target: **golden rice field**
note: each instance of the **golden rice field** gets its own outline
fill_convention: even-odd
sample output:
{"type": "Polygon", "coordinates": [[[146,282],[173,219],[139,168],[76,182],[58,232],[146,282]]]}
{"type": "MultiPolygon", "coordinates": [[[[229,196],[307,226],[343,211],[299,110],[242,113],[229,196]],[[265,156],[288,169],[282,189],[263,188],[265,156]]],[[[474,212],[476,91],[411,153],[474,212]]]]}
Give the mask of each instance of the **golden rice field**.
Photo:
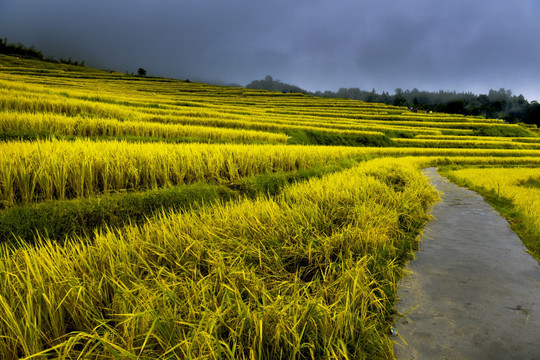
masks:
{"type": "Polygon", "coordinates": [[[442,138],[438,139],[432,138],[428,139],[420,138],[408,139],[406,138],[394,140],[400,144],[415,147],[456,148],[498,148],[521,149],[540,149],[540,143],[534,142],[524,142],[510,138],[509,140],[499,139],[489,140],[485,140],[478,137],[474,138],[469,139],[446,139],[442,138]]]}
{"type": "MultiPolygon", "coordinates": [[[[0,359],[394,359],[390,329],[394,319],[397,284],[438,195],[420,171],[425,166],[443,166],[472,187],[490,189],[526,219],[520,223],[533,233],[539,234],[540,138],[526,128],[493,119],[447,114],[410,113],[406,108],[348,100],[216,86],[170,79],[134,76],[108,71],[5,57],[0,58],[0,325],[0,359]]],[[[532,254],[540,253],[538,244],[526,242],[532,254]]]]}

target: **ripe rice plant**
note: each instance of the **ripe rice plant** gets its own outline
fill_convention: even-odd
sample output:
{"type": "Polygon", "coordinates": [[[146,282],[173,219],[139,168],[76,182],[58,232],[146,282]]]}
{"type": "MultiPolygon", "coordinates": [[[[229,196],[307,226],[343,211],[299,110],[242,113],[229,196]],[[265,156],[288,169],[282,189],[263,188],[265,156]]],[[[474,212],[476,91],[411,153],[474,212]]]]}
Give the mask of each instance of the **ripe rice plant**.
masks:
{"type": "MultiPolygon", "coordinates": [[[[429,217],[426,210],[437,197],[418,169],[428,166],[540,166],[539,138],[528,130],[499,120],[457,115],[413,113],[402,107],[232,87],[221,87],[170,79],[137,77],[119,73],[0,58],[0,208],[2,233],[15,238],[8,224],[33,224],[23,217],[41,218],[38,240],[31,246],[37,226],[21,230],[20,244],[0,243],[0,358],[5,359],[31,358],[88,359],[217,359],[317,359],[324,358],[385,359],[393,357],[388,331],[394,315],[395,294],[403,263],[416,244],[415,237],[429,217]],[[103,136],[133,136],[169,139],[183,138],[228,142],[276,142],[280,145],[134,143],[88,139],[103,136]],[[42,134],[61,134],[65,140],[34,140],[42,134]],[[354,146],[296,146],[292,143],[354,146]],[[69,226],[83,217],[88,226],[69,226]],[[261,187],[249,187],[255,174],[261,187]],[[357,160],[373,159],[348,170],[357,160]],[[335,160],[349,165],[335,168],[335,160]],[[300,177],[306,181],[293,184],[300,177]],[[477,147],[511,147],[499,149],[477,147]]],[[[523,198],[534,193],[540,177],[514,168],[512,174],[494,171],[490,178],[519,179],[519,183],[506,184],[523,198]]]]}
{"type": "Polygon", "coordinates": [[[0,200],[4,206],[35,201],[87,197],[97,194],[119,191],[153,189],[198,181],[232,181],[241,177],[270,172],[298,170],[328,161],[366,154],[368,150],[360,148],[336,148],[284,146],[264,146],[224,144],[136,144],[124,142],[97,142],[77,140],[73,142],[61,141],[37,141],[32,143],[20,142],[0,143],[0,150],[5,156],[0,159],[0,200]]]}
{"type": "Polygon", "coordinates": [[[533,164],[536,164],[540,155],[540,150],[530,149],[487,149],[465,148],[455,149],[457,148],[425,148],[404,147],[400,148],[390,148],[372,149],[375,153],[390,156],[436,156],[453,158],[451,157],[471,157],[481,161],[482,157],[488,161],[507,161],[511,162],[513,158],[518,161],[524,158],[531,160],[533,164]]]}
{"type": "Polygon", "coordinates": [[[481,141],[495,141],[508,142],[508,141],[528,143],[540,143],[540,137],[507,137],[485,136],[469,136],[463,135],[459,136],[443,135],[418,135],[414,137],[417,139],[444,140],[450,140],[481,141]]]}
{"type": "Polygon", "coordinates": [[[37,141],[33,143],[21,142],[0,143],[0,150],[5,156],[0,159],[0,200],[4,206],[35,201],[87,197],[97,194],[119,191],[153,189],[198,181],[230,181],[244,176],[277,171],[288,171],[311,167],[316,164],[347,157],[369,155],[406,156],[411,155],[449,157],[449,163],[456,162],[450,158],[456,156],[465,157],[460,161],[499,164],[538,164],[540,151],[534,150],[513,150],[447,149],[315,147],[295,146],[214,145],[194,144],[171,145],[167,144],[132,144],[124,142],[95,142],[78,140],[73,142],[59,141],[37,141]]]}
{"type": "Polygon", "coordinates": [[[19,112],[44,112],[74,116],[81,114],[89,114],[102,117],[120,118],[124,119],[132,116],[132,113],[112,104],[105,104],[77,99],[71,99],[65,96],[23,92],[21,93],[14,93],[11,91],[0,87],[0,109],[19,112]]]}
{"type": "MultiPolygon", "coordinates": [[[[328,133],[358,136],[369,135],[384,135],[383,131],[387,129],[390,130],[394,128],[374,125],[358,126],[338,126],[328,125],[306,121],[301,121],[295,120],[291,121],[267,118],[262,118],[247,116],[236,118],[186,116],[179,117],[169,114],[157,116],[153,115],[140,118],[142,121],[163,123],[208,126],[219,128],[250,129],[264,131],[306,130],[324,131],[328,133]]],[[[426,133],[432,134],[436,134],[441,132],[426,130],[426,133]]]]}
{"type": "Polygon", "coordinates": [[[447,147],[460,148],[470,147],[471,148],[502,148],[525,149],[540,149],[540,143],[528,142],[522,142],[514,141],[511,139],[505,141],[504,138],[496,140],[485,140],[481,138],[477,138],[472,140],[460,139],[423,139],[416,138],[412,139],[394,139],[395,142],[409,146],[420,147],[430,147],[443,148],[447,147]]]}
{"type": "Polygon", "coordinates": [[[224,359],[327,358],[382,359],[392,356],[392,342],[388,336],[400,267],[406,256],[414,247],[417,233],[428,218],[426,210],[435,199],[435,194],[419,171],[401,161],[382,159],[364,163],[356,168],[288,188],[277,199],[259,198],[183,214],[169,213],[141,227],[131,227],[101,234],[93,241],[75,239],[62,246],[46,241],[36,247],[0,248],[0,352],[6,360],[24,357],[87,358],[177,358],[224,359]]]}
{"type": "Polygon", "coordinates": [[[88,137],[99,136],[121,136],[125,135],[158,137],[165,139],[184,138],[197,139],[201,142],[210,141],[233,142],[254,142],[285,143],[288,139],[287,135],[267,132],[248,130],[240,130],[202,126],[179,125],[131,121],[120,121],[112,119],[79,116],[65,116],[56,114],[9,112],[0,112],[0,132],[45,131],[60,135],[72,135],[88,137]]]}
{"type": "MultiPolygon", "coordinates": [[[[397,122],[401,121],[422,122],[426,122],[426,126],[430,126],[431,122],[435,121],[438,123],[457,123],[461,125],[465,123],[472,124],[498,124],[503,123],[503,120],[497,119],[487,119],[480,117],[468,116],[453,114],[447,114],[425,115],[407,112],[403,112],[403,107],[395,107],[391,106],[384,108],[377,107],[378,104],[355,102],[349,100],[345,100],[339,109],[333,109],[328,106],[312,107],[308,108],[302,107],[291,108],[289,105],[287,110],[272,110],[271,113],[295,115],[308,115],[329,118],[343,118],[380,121],[387,122],[385,121],[397,122]],[[356,104],[364,104],[360,107],[356,104]]],[[[440,124],[444,127],[447,124],[440,124]]]]}
{"type": "MultiPolygon", "coordinates": [[[[84,115],[90,118],[111,119],[121,122],[136,121],[239,129],[278,132],[294,130],[311,131],[321,131],[336,136],[375,136],[397,132],[428,135],[447,134],[470,134],[474,129],[502,123],[498,120],[441,114],[423,115],[405,112],[403,108],[341,99],[327,99],[299,96],[284,96],[267,92],[234,88],[214,87],[202,84],[192,84],[166,79],[135,79],[119,74],[100,76],[96,74],[79,79],[75,76],[58,76],[53,72],[43,72],[30,75],[10,74],[0,81],[1,104],[3,109],[21,112],[44,112],[48,114],[73,116],[84,115]],[[46,82],[39,81],[40,77],[47,78],[46,82]]],[[[136,125],[147,133],[152,125],[136,125]]],[[[135,125],[125,123],[124,129],[135,125]]],[[[118,128],[117,124],[108,126],[118,128]]]]}

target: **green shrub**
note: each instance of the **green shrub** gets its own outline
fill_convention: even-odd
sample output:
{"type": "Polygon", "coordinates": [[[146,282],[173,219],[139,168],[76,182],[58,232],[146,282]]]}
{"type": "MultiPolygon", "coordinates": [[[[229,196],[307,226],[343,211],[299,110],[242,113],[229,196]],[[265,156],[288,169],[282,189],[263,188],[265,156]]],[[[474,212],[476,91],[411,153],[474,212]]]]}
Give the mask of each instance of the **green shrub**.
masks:
{"type": "Polygon", "coordinates": [[[349,146],[383,147],[396,146],[396,145],[390,138],[385,135],[351,135],[344,133],[335,133],[313,130],[286,130],[285,132],[290,138],[287,144],[317,145],[349,146]]]}
{"type": "Polygon", "coordinates": [[[527,137],[532,135],[528,130],[524,128],[519,126],[499,125],[493,126],[487,126],[474,131],[474,135],[479,136],[487,136],[508,137],[527,137]]]}

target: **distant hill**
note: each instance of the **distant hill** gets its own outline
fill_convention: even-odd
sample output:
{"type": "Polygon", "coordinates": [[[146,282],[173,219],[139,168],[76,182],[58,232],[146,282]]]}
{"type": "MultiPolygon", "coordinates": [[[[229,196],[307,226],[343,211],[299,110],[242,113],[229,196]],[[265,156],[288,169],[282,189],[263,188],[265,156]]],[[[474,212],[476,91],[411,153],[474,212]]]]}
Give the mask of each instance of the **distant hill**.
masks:
{"type": "Polygon", "coordinates": [[[297,86],[285,83],[278,80],[274,80],[271,75],[267,75],[264,80],[255,80],[248,84],[245,88],[252,89],[260,89],[272,91],[286,92],[291,93],[291,92],[302,93],[308,93],[307,91],[297,86]]]}

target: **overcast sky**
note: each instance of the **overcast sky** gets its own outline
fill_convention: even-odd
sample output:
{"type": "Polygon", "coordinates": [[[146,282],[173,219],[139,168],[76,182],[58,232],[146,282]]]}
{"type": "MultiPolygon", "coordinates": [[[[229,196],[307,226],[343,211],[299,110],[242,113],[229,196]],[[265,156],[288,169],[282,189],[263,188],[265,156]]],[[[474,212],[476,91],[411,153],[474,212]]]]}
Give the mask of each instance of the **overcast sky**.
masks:
{"type": "Polygon", "coordinates": [[[196,79],[215,80],[243,85],[267,75],[312,91],[356,87],[367,90],[394,92],[397,87],[404,89],[467,91],[486,93],[491,89],[509,88],[515,95],[522,94],[529,100],[540,100],[540,0],[377,0],[71,0],[0,0],[0,37],[40,49],[45,55],[83,60],[88,66],[132,72],[143,66],[149,75],[196,79]]]}

